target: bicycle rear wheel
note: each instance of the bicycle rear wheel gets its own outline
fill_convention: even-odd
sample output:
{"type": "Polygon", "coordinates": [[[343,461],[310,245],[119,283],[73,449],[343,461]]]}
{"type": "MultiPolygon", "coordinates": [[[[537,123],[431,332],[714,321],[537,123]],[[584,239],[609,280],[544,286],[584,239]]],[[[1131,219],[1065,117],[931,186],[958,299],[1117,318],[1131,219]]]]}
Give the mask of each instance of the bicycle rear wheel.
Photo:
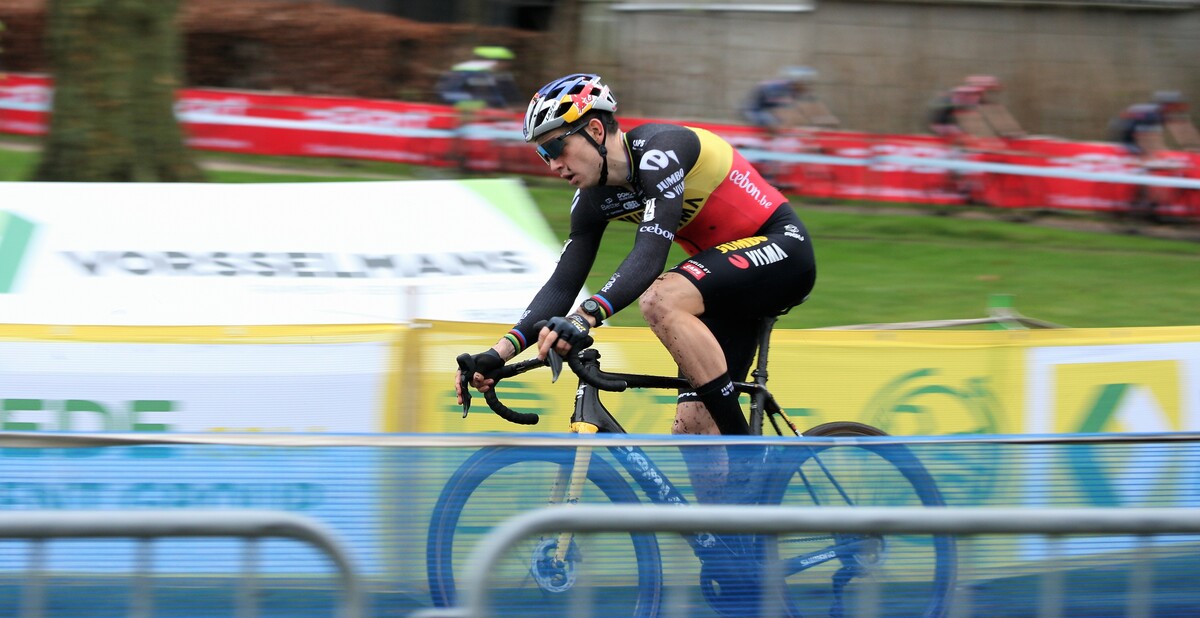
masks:
{"type": "MultiPolygon", "coordinates": [[[[589,602],[580,595],[591,595],[602,600],[607,614],[648,618],[658,615],[663,587],[661,558],[654,534],[614,533],[573,537],[565,562],[557,565],[552,558],[559,543],[558,535],[527,539],[492,570],[487,585],[492,586],[495,616],[570,615],[573,604],[589,602]]],[[[576,449],[502,447],[478,451],[461,465],[446,484],[435,507],[430,523],[427,550],[427,572],[433,604],[444,607],[454,604],[471,551],[493,527],[522,512],[546,506],[561,471],[573,468],[576,449]]],[[[600,503],[638,503],[636,494],[615,468],[593,453],[581,502],[600,503]]]]}
{"type": "MultiPolygon", "coordinates": [[[[894,535],[790,534],[765,544],[768,563],[777,557],[784,575],[785,604],[789,616],[852,616],[941,617],[947,613],[956,575],[956,546],[951,535],[894,535]]],[[[768,485],[767,504],[808,506],[941,506],[945,504],[930,474],[908,448],[900,444],[851,443],[782,449],[781,465],[768,485]]],[[[816,427],[804,436],[877,436],[886,434],[875,428],[857,423],[837,422],[816,427]]]]}

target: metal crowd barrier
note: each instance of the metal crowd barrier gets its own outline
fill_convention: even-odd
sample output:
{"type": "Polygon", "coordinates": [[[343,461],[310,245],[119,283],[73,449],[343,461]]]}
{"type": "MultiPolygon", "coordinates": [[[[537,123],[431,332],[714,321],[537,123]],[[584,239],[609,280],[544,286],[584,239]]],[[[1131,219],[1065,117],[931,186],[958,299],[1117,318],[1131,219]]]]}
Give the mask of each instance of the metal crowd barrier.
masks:
{"type": "Polygon", "coordinates": [[[134,587],[131,605],[127,614],[132,618],[147,618],[153,613],[152,591],[145,576],[151,566],[149,544],[161,537],[241,537],[246,539],[247,548],[243,555],[243,571],[237,596],[236,618],[250,618],[256,615],[255,542],[262,537],[286,538],[303,542],[324,553],[338,570],[343,592],[338,611],[339,618],[363,618],[362,588],[359,576],[342,545],[325,526],[312,519],[280,511],[247,510],[125,511],[86,510],[69,512],[53,511],[0,512],[0,538],[34,540],[29,559],[28,573],[21,600],[21,618],[42,618],[46,612],[46,584],[43,577],[46,555],[45,542],[50,539],[81,538],[129,538],[141,540],[143,545],[138,553],[137,566],[140,584],[134,587]]]}
{"type": "MultiPolygon", "coordinates": [[[[523,539],[536,535],[569,531],[581,533],[628,532],[691,532],[780,534],[796,532],[866,534],[952,534],[956,536],[990,534],[1036,534],[1054,536],[1083,534],[1125,534],[1142,536],[1167,533],[1200,533],[1200,508],[936,508],[914,507],[800,507],[705,505],[688,507],[632,505],[576,505],[569,507],[543,507],[512,518],[490,532],[474,550],[460,587],[463,598],[457,607],[429,609],[413,613],[414,618],[481,618],[492,614],[488,575],[504,555],[523,539]]],[[[1038,617],[1061,617],[1061,575],[1052,571],[1044,574],[1038,617]]],[[[1131,600],[1126,616],[1150,616],[1148,579],[1135,572],[1130,580],[1131,600]]],[[[953,604],[951,615],[971,616],[971,608],[953,604]]],[[[866,615],[878,615],[868,606],[866,615]]]]}

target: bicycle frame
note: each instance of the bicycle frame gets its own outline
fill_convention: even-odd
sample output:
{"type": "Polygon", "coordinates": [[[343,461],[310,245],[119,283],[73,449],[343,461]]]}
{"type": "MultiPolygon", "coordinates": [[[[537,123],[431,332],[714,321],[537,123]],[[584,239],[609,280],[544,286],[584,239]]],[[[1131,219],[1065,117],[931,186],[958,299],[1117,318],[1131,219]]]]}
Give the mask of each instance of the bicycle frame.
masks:
{"type": "MultiPolygon", "coordinates": [[[[584,386],[597,391],[597,381],[613,385],[602,390],[623,390],[627,388],[680,389],[694,388],[685,378],[609,372],[599,373],[599,353],[592,348],[570,358],[572,366],[580,377],[580,389],[577,393],[575,411],[571,420],[571,432],[576,433],[625,433],[623,428],[600,402],[597,394],[592,392],[593,399],[583,400],[584,386]],[[593,381],[589,384],[589,375],[593,381]]],[[[762,435],[764,420],[769,419],[777,435],[784,435],[784,430],[778,425],[781,419],[793,434],[799,436],[800,432],[783,411],[766,386],[770,338],[776,318],[772,316],[763,319],[760,325],[757,344],[757,361],[751,373],[752,382],[734,382],[735,391],[749,394],[751,399],[749,425],[753,435],[762,435]]]]}
{"type": "MultiPolygon", "coordinates": [[[[598,387],[588,382],[586,375],[598,375],[600,354],[592,348],[571,359],[581,365],[575,372],[580,375],[570,427],[571,433],[585,434],[604,433],[627,433],[601,401],[598,387]]],[[[770,338],[776,316],[762,320],[758,335],[756,364],[752,372],[753,382],[734,382],[736,391],[750,394],[751,400],[750,426],[755,435],[761,435],[764,418],[769,418],[777,434],[784,435],[777,420],[781,418],[796,436],[801,434],[780,407],[766,386],[768,375],[767,367],[770,338]]],[[[608,448],[651,501],[658,504],[687,505],[688,501],[666,475],[639,446],[623,446],[608,448]]],[[[594,447],[579,445],[569,477],[563,470],[553,487],[550,504],[571,504],[579,501],[586,478],[594,447]]],[[[687,389],[692,387],[684,378],[635,374],[604,372],[604,379],[621,381],[629,388],[687,389]]],[[[693,550],[712,545],[711,534],[705,533],[683,535],[693,550]]],[[[556,559],[564,561],[572,533],[564,532],[559,540],[556,559]]],[[[832,553],[824,559],[817,555],[805,557],[799,570],[819,564],[835,557],[832,553]]]]}

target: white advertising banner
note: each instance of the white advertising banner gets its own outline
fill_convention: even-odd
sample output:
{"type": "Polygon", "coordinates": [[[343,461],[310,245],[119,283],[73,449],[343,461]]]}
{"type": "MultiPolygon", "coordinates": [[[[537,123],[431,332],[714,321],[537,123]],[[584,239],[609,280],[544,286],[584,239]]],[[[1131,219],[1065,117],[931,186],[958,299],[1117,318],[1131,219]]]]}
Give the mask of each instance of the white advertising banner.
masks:
{"type": "Polygon", "coordinates": [[[558,244],[518,180],[497,180],[267,184],[174,184],[0,183],[0,323],[123,325],[361,324],[405,322],[417,318],[513,323],[554,267],[558,244]]]}
{"type": "Polygon", "coordinates": [[[1026,361],[1027,389],[1026,414],[1029,434],[1111,432],[1156,433],[1200,430],[1200,341],[1179,341],[1173,342],[1056,346],[1030,348],[1026,361]]]}
{"type": "Polygon", "coordinates": [[[384,428],[391,338],[382,336],[377,341],[284,344],[138,343],[71,341],[0,341],[0,430],[70,432],[378,432],[384,428]]]}

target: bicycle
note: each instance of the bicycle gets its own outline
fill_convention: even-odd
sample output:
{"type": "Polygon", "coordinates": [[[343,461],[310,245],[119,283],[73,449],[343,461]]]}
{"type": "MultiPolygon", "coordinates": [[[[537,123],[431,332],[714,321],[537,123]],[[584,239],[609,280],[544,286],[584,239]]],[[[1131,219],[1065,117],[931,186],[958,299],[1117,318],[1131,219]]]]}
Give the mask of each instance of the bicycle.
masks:
{"type": "MultiPolygon", "coordinates": [[[[710,608],[722,616],[759,616],[760,603],[770,603],[786,616],[853,615],[862,589],[884,601],[884,615],[938,617],[946,614],[956,577],[956,545],[952,535],[890,537],[863,535],[719,537],[703,532],[683,536],[700,561],[700,592],[710,608]],[[763,599],[762,590],[785,591],[784,598],[763,599]],[[763,573],[763,565],[771,565],[773,575],[763,573]]],[[[430,522],[427,550],[427,575],[434,604],[445,608],[455,603],[458,574],[479,536],[511,515],[542,504],[567,505],[581,501],[640,502],[636,488],[652,503],[683,506],[689,501],[642,447],[625,445],[604,447],[594,443],[552,448],[489,447],[472,454],[452,475],[439,497],[430,522]],[[627,476],[601,455],[604,449],[611,453],[627,476]]],[[[522,608],[515,615],[549,615],[553,609],[570,609],[570,594],[585,567],[593,584],[606,586],[604,615],[652,618],[664,612],[663,560],[656,535],[641,533],[580,538],[565,531],[551,538],[531,539],[510,563],[492,573],[498,589],[495,600],[522,608]]],[[[932,476],[905,446],[895,443],[833,439],[796,447],[760,446],[762,478],[744,488],[739,503],[774,505],[944,505],[932,476]]],[[[601,371],[598,352],[590,347],[565,359],[579,380],[571,426],[572,433],[626,433],[600,400],[599,391],[621,391],[631,388],[674,389],[688,386],[682,378],[601,371]]],[[[800,433],[766,388],[769,341],[775,318],[767,318],[758,329],[758,358],[750,381],[734,383],[739,392],[750,394],[750,426],[760,436],[765,417],[778,435],[815,436],[886,436],[881,430],[856,422],[834,421],[800,433]]],[[[546,362],[533,359],[504,366],[493,376],[497,382],[550,363],[556,379],[562,362],[553,353],[546,362]]],[[[508,409],[493,388],[484,394],[490,409],[517,424],[536,424],[538,415],[508,409]]],[[[469,393],[464,400],[464,417],[470,405],[469,393]]]]}

